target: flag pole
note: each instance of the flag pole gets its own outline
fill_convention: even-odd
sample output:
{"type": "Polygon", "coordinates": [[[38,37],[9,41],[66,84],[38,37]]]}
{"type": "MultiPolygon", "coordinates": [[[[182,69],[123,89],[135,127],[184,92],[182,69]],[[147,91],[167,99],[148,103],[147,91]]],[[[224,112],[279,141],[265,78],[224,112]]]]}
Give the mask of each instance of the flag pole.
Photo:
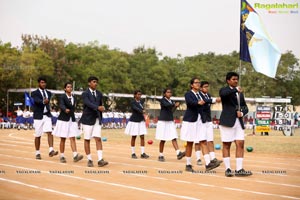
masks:
{"type": "Polygon", "coordinates": [[[242,77],[242,63],[240,58],[239,62],[240,60],[239,65],[239,84],[241,87],[242,83],[241,85],[242,77]]]}
{"type": "MultiPolygon", "coordinates": [[[[31,97],[31,90],[32,82],[32,78],[30,76],[30,85],[29,89],[30,87],[29,93],[29,97],[31,97]]],[[[30,111],[31,105],[30,107],[29,105],[29,113],[30,111]]]]}

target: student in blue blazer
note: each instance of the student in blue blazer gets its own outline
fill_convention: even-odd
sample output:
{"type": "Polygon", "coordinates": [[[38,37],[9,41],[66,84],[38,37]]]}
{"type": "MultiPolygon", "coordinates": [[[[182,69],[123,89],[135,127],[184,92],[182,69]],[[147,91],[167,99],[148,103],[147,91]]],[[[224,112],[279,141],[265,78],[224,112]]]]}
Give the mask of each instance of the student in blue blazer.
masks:
{"type": "MultiPolygon", "coordinates": [[[[214,98],[213,99],[209,93],[208,94],[209,88],[209,82],[207,81],[201,81],[200,86],[200,91],[199,93],[201,97],[205,102],[201,107],[202,112],[201,113],[202,128],[201,132],[207,135],[207,144],[210,158],[211,162],[217,162],[222,163],[222,161],[217,159],[215,155],[214,148],[214,140],[213,125],[211,117],[211,104],[218,103],[222,102],[221,101],[220,97],[214,98]]],[[[200,144],[195,143],[195,147],[196,151],[197,163],[199,165],[201,165],[200,152],[200,144]]]]}
{"type": "Polygon", "coordinates": [[[200,143],[200,144],[206,165],[206,171],[211,170],[219,166],[219,163],[212,163],[209,158],[207,145],[206,138],[207,138],[205,134],[201,133],[202,124],[201,117],[201,111],[202,113],[201,107],[205,102],[201,97],[199,93],[200,87],[200,82],[198,78],[194,78],[190,80],[190,85],[191,91],[186,92],[185,96],[186,106],[187,104],[187,109],[184,115],[183,120],[181,131],[181,140],[187,141],[186,152],[186,171],[192,172],[194,171],[191,164],[191,159],[193,143],[200,143]]]}
{"type": "Polygon", "coordinates": [[[181,152],[178,146],[177,139],[178,137],[174,121],[173,113],[180,104],[179,102],[174,103],[174,101],[170,99],[172,95],[172,89],[168,88],[163,90],[163,97],[160,101],[160,104],[161,108],[156,130],[156,140],[160,140],[159,149],[159,155],[158,160],[162,162],[166,160],[165,159],[163,153],[163,152],[165,141],[172,141],[172,144],[176,152],[177,158],[178,160],[182,159],[185,155],[185,152],[181,152]]]}
{"type": "Polygon", "coordinates": [[[131,135],[131,149],[132,153],[131,156],[133,159],[137,159],[137,157],[135,153],[135,141],[137,136],[140,136],[141,156],[141,158],[146,159],[150,157],[145,152],[145,140],[144,135],[146,135],[147,131],[145,123],[144,114],[145,112],[144,103],[141,99],[142,93],[140,90],[135,90],[134,93],[134,98],[131,102],[132,115],[131,116],[125,130],[125,134],[130,135],[131,135]]]}
{"type": "Polygon", "coordinates": [[[55,127],[53,131],[53,135],[60,137],[60,162],[65,163],[66,163],[66,160],[64,155],[66,138],[70,138],[71,147],[73,154],[73,162],[77,162],[83,159],[83,155],[77,153],[77,149],[76,144],[75,137],[79,135],[79,132],[78,125],[75,119],[75,116],[74,111],[75,113],[76,100],[72,94],[72,89],[73,87],[71,82],[67,82],[64,86],[65,94],[61,95],[59,99],[59,103],[60,113],[55,127]]]}
{"type": "Polygon", "coordinates": [[[239,76],[236,72],[228,72],[226,76],[226,81],[228,86],[224,87],[220,89],[219,94],[221,98],[222,104],[222,112],[220,118],[220,127],[221,139],[223,143],[223,147],[222,151],[223,155],[223,159],[225,166],[225,176],[229,177],[236,176],[248,176],[252,175],[251,171],[247,171],[243,169],[244,145],[244,127],[243,118],[248,112],[248,108],[244,96],[242,92],[242,88],[238,86],[239,76]],[[236,168],[235,173],[231,170],[230,161],[230,148],[232,142],[235,142],[236,148],[236,168]]]}
{"type": "Polygon", "coordinates": [[[52,96],[52,93],[46,89],[47,82],[46,78],[42,77],[38,77],[38,84],[39,88],[36,90],[32,92],[31,96],[34,101],[33,109],[33,113],[35,132],[35,143],[36,155],[36,159],[41,159],[40,147],[40,143],[41,137],[43,133],[47,133],[48,137],[49,152],[49,156],[52,157],[58,154],[58,151],[55,151],[53,147],[53,135],[51,134],[52,130],[52,123],[51,118],[52,116],[50,110],[50,100],[52,96]]]}
{"type": "Polygon", "coordinates": [[[101,130],[102,112],[106,109],[103,105],[103,96],[100,91],[96,90],[98,83],[98,78],[93,76],[88,77],[88,82],[89,88],[82,93],[83,107],[83,113],[81,117],[80,122],[82,124],[82,128],[84,135],[84,146],[88,161],[87,166],[90,167],[94,167],[91,155],[90,146],[90,141],[93,137],[95,139],[98,159],[98,166],[103,167],[109,163],[103,159],[103,150],[101,136],[101,130]]]}

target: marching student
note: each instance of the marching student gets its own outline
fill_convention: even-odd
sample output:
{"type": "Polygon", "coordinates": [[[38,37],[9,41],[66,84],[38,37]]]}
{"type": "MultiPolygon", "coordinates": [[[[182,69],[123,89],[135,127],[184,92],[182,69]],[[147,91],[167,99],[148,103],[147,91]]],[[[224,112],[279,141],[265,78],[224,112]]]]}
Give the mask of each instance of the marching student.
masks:
{"type": "Polygon", "coordinates": [[[201,107],[205,102],[200,96],[199,92],[200,86],[200,82],[198,78],[193,78],[190,82],[190,86],[191,90],[185,93],[185,99],[187,107],[183,120],[181,131],[181,140],[187,141],[186,152],[186,171],[192,172],[194,171],[191,164],[191,157],[192,153],[193,143],[199,143],[203,153],[206,166],[205,165],[206,171],[211,170],[219,166],[219,163],[214,163],[210,162],[210,158],[209,158],[207,145],[206,138],[207,138],[206,134],[201,133],[201,128],[202,124],[201,119],[201,107]]]}
{"type": "Polygon", "coordinates": [[[31,97],[33,98],[34,102],[33,109],[33,113],[35,132],[35,143],[36,155],[36,159],[41,159],[40,148],[40,143],[41,137],[43,133],[47,133],[48,137],[49,152],[49,156],[52,157],[58,154],[58,151],[55,151],[53,147],[53,135],[51,134],[52,130],[52,126],[50,108],[50,100],[52,95],[50,91],[46,90],[46,88],[47,82],[45,78],[41,77],[39,78],[38,79],[38,83],[39,87],[37,90],[33,91],[31,97]]]}
{"type": "Polygon", "coordinates": [[[244,96],[242,92],[242,88],[238,86],[239,76],[236,72],[228,72],[226,76],[226,81],[228,86],[224,87],[220,89],[219,94],[221,98],[222,106],[222,110],[220,118],[220,128],[221,138],[223,145],[222,154],[223,152],[223,159],[225,166],[225,177],[240,176],[248,176],[252,175],[252,171],[245,171],[243,168],[244,146],[244,127],[243,118],[248,112],[248,108],[244,96]],[[235,173],[231,170],[230,161],[230,148],[233,141],[236,147],[236,169],[235,173]]]}
{"type": "Polygon", "coordinates": [[[215,155],[214,148],[214,141],[213,124],[211,118],[211,104],[217,103],[221,102],[221,101],[220,97],[214,98],[213,99],[209,93],[208,94],[209,88],[209,82],[205,81],[201,81],[200,84],[200,95],[205,102],[203,106],[201,107],[202,111],[201,116],[202,124],[202,128],[201,132],[205,133],[207,136],[207,144],[211,163],[222,163],[223,161],[217,159],[215,155]]]}
{"type": "Polygon", "coordinates": [[[156,140],[160,140],[159,149],[159,154],[158,161],[164,162],[165,160],[163,153],[164,147],[165,142],[171,140],[174,148],[176,152],[177,158],[178,160],[182,159],[185,155],[185,152],[181,152],[178,146],[177,139],[178,138],[174,121],[173,113],[179,105],[179,102],[175,102],[169,98],[172,96],[172,90],[168,88],[163,90],[163,97],[160,101],[161,108],[156,130],[156,140]]]}
{"type": "Polygon", "coordinates": [[[23,129],[24,123],[23,112],[21,108],[19,106],[17,111],[15,111],[17,115],[16,120],[16,124],[19,131],[22,127],[23,129]]]}
{"type": "Polygon", "coordinates": [[[72,83],[68,82],[64,85],[65,94],[61,95],[59,102],[60,112],[59,116],[58,116],[56,125],[53,131],[53,135],[54,135],[61,138],[60,143],[60,162],[65,163],[66,163],[66,160],[64,155],[66,138],[70,138],[70,143],[73,154],[73,162],[77,162],[83,159],[83,155],[80,155],[77,151],[75,137],[79,135],[79,132],[78,125],[75,119],[75,113],[74,115],[75,110],[76,100],[72,94],[72,83]]]}
{"type": "Polygon", "coordinates": [[[91,137],[95,139],[98,158],[98,166],[103,167],[109,163],[103,159],[103,150],[101,136],[101,129],[102,113],[105,109],[102,100],[103,96],[101,92],[96,89],[98,82],[98,78],[93,76],[88,77],[88,82],[89,88],[82,93],[83,105],[83,113],[81,117],[80,122],[82,124],[82,128],[84,135],[84,146],[88,161],[87,166],[90,167],[94,167],[91,155],[90,147],[90,143],[91,137]]]}
{"type": "Polygon", "coordinates": [[[141,158],[146,159],[150,157],[145,152],[145,140],[144,135],[148,134],[147,133],[144,116],[145,111],[144,107],[144,103],[141,99],[142,93],[140,90],[135,90],[134,93],[134,99],[131,103],[132,114],[127,125],[125,130],[125,134],[130,135],[131,135],[131,149],[132,153],[131,156],[133,159],[137,159],[137,157],[135,151],[135,141],[137,136],[140,136],[141,156],[141,158]]]}

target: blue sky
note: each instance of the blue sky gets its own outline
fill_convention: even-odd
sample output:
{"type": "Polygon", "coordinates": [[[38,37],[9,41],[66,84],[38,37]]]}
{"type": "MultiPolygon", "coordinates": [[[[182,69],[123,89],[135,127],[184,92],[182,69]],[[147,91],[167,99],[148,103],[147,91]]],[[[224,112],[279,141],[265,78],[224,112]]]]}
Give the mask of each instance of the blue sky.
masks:
{"type": "MultiPolygon", "coordinates": [[[[64,39],[68,42],[83,43],[96,40],[101,44],[105,44],[112,48],[117,48],[124,51],[130,52],[138,46],[154,47],[164,55],[175,57],[179,54],[183,56],[189,56],[201,53],[214,52],[218,54],[226,54],[235,50],[239,52],[239,24],[240,0],[234,0],[119,0],[4,0],[0,0],[0,41],[5,42],[10,42],[15,46],[21,46],[21,34],[35,34],[52,38],[64,39]]],[[[300,44],[299,40],[300,30],[300,14],[270,14],[266,9],[255,9],[260,15],[272,39],[283,53],[290,49],[300,59],[300,44]]],[[[300,0],[249,0],[248,3],[299,3],[300,7],[300,0]]]]}

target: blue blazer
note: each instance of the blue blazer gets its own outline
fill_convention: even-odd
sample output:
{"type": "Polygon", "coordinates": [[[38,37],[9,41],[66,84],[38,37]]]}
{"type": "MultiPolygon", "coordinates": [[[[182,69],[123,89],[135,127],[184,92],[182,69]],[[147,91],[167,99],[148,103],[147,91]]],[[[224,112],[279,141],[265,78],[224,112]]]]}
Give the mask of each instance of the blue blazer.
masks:
{"type": "Polygon", "coordinates": [[[76,99],[73,97],[74,102],[73,106],[70,102],[66,94],[64,94],[60,96],[59,101],[60,113],[58,117],[58,120],[67,121],[71,120],[69,119],[71,118],[74,123],[75,121],[75,113],[74,115],[76,103],[76,99]],[[65,110],[68,109],[71,111],[68,113],[66,113],[65,110]]]}
{"type": "MultiPolygon", "coordinates": [[[[48,104],[44,104],[43,101],[43,97],[39,89],[37,89],[31,93],[31,96],[34,101],[33,110],[33,118],[36,119],[43,119],[44,112],[44,108],[46,105],[47,113],[44,114],[48,116],[48,117],[52,117],[50,110],[50,106],[48,102],[48,104]]],[[[47,93],[49,101],[49,103],[52,95],[52,93],[50,91],[46,90],[44,91],[47,93]]]]}
{"type": "Polygon", "coordinates": [[[201,112],[202,112],[200,108],[202,107],[198,104],[198,100],[194,93],[191,91],[189,91],[185,93],[185,99],[187,107],[187,111],[186,109],[183,119],[183,121],[192,122],[196,122],[198,118],[198,113],[199,115],[199,112],[202,117],[201,112]]]}
{"type": "Polygon", "coordinates": [[[201,120],[204,124],[205,122],[209,122],[213,121],[211,119],[211,109],[212,99],[210,94],[208,92],[207,94],[208,98],[207,98],[203,95],[204,94],[200,92],[201,99],[202,98],[205,102],[205,104],[201,106],[201,120]]]}
{"type": "Polygon", "coordinates": [[[158,120],[165,121],[172,121],[174,120],[173,113],[174,112],[176,108],[175,106],[175,102],[171,100],[171,104],[166,98],[162,98],[160,101],[161,110],[160,111],[160,117],[159,115],[158,120]]]}
{"type": "Polygon", "coordinates": [[[134,122],[138,122],[145,121],[143,113],[144,107],[144,102],[142,101],[141,100],[139,104],[134,98],[134,100],[130,102],[132,103],[131,104],[132,114],[129,120],[130,121],[134,122]]]}
{"type": "Polygon", "coordinates": [[[101,124],[102,118],[102,112],[98,111],[98,107],[101,106],[102,106],[102,102],[103,96],[101,92],[97,90],[95,91],[96,93],[96,100],[89,89],[88,89],[82,93],[83,105],[83,113],[80,120],[79,119],[80,123],[87,125],[94,125],[96,121],[97,117],[99,119],[99,123],[101,124]]]}
{"type": "MultiPolygon", "coordinates": [[[[236,88],[232,88],[232,89],[228,86],[220,89],[219,94],[221,98],[222,104],[222,110],[220,118],[220,125],[226,126],[229,127],[233,127],[235,123],[237,116],[238,106],[238,102],[236,93],[238,92],[236,88]]],[[[240,93],[240,110],[243,114],[244,117],[248,112],[248,107],[247,107],[243,93],[240,93]]],[[[241,126],[244,130],[244,126],[243,117],[240,117],[239,119],[241,126]]]]}

